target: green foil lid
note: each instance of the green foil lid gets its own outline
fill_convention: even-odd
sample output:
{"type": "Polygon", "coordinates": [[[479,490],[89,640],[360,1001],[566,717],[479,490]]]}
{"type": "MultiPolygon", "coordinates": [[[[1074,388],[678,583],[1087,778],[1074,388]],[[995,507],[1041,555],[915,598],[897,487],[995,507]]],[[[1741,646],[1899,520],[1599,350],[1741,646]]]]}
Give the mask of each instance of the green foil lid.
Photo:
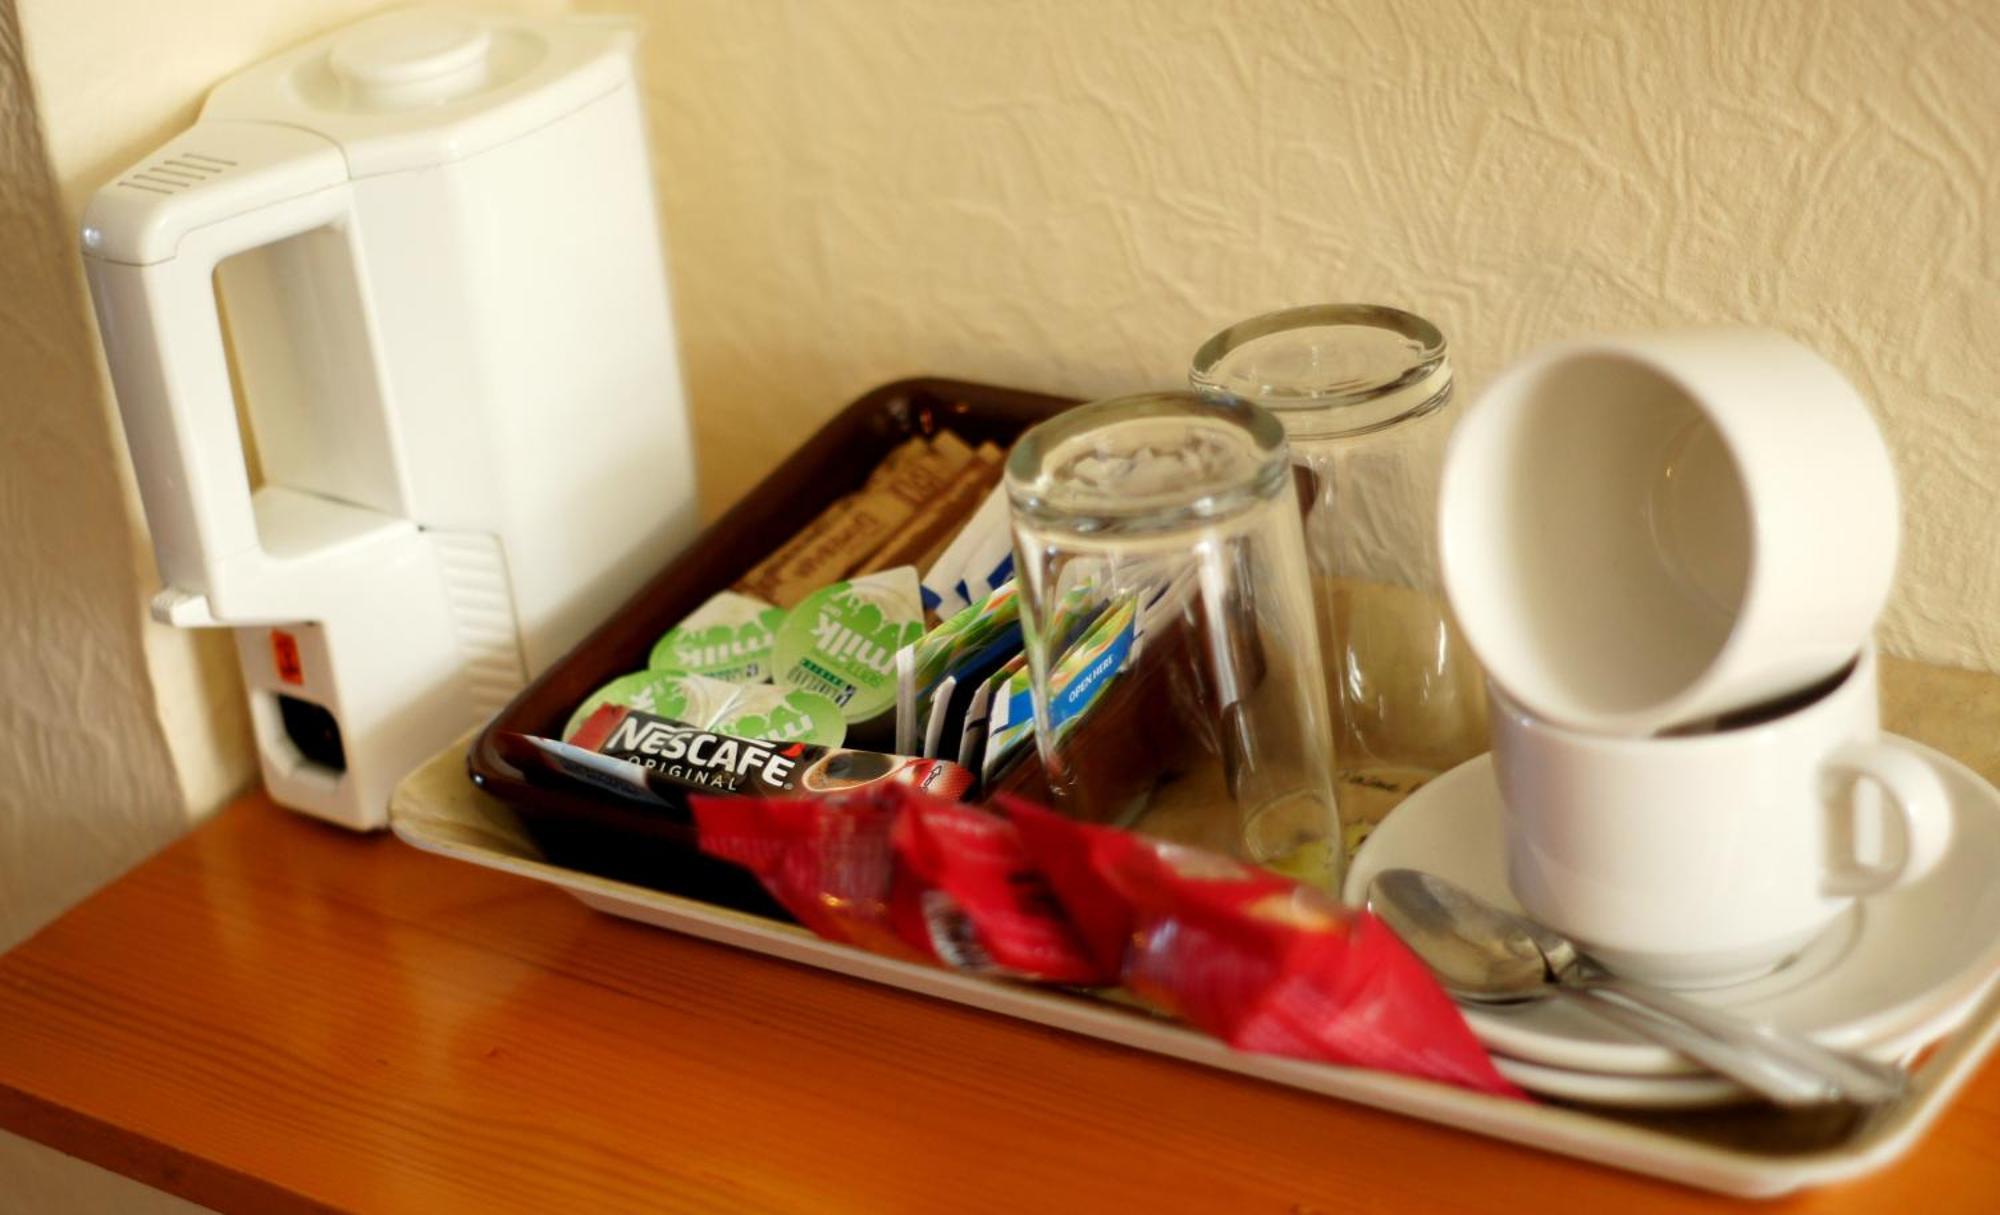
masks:
{"type": "Polygon", "coordinates": [[[826,695],[839,707],[847,723],[870,720],[893,706],[896,696],[895,653],[923,633],[921,598],[915,569],[900,567],[817,590],[793,608],[778,631],[775,655],[777,682],[826,695]]]}
{"type": "Polygon", "coordinates": [[[776,633],[785,618],[785,610],[749,596],[727,591],[716,594],[661,637],[651,651],[648,666],[654,669],[682,671],[737,683],[756,683],[770,680],[776,633]]]}

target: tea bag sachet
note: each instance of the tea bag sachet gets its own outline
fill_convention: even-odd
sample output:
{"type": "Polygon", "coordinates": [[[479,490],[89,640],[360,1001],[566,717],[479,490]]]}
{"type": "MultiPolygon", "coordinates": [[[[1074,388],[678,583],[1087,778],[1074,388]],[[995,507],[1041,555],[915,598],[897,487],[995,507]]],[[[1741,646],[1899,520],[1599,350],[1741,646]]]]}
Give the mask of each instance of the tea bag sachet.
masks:
{"type": "Polygon", "coordinates": [[[1011,680],[1025,670],[1027,660],[1025,652],[1019,652],[981,683],[968,706],[959,741],[958,762],[969,770],[978,771],[988,737],[991,708],[997,695],[1002,695],[1011,680]]]}
{"type": "Polygon", "coordinates": [[[982,647],[968,647],[955,657],[932,695],[922,754],[937,757],[953,757],[958,754],[971,704],[980,686],[1012,659],[1023,656],[1020,624],[1016,621],[982,647]]]}
{"type": "Polygon", "coordinates": [[[921,579],[924,606],[941,617],[950,617],[973,602],[964,591],[969,578],[978,578],[984,588],[1002,559],[1011,561],[1011,532],[1005,486],[996,486],[921,579]],[[991,562],[984,568],[974,568],[983,558],[991,562]]]}
{"type": "Polygon", "coordinates": [[[1011,582],[950,617],[898,654],[896,747],[901,752],[915,755],[927,730],[936,690],[967,655],[979,653],[1011,636],[1013,649],[1019,649],[1019,599],[1011,582]]]}
{"type": "MultiPolygon", "coordinates": [[[[1057,661],[1051,674],[1050,713],[1056,744],[1065,740],[1123,670],[1133,652],[1137,603],[1127,596],[1107,608],[1057,661]]],[[[1024,667],[995,695],[988,723],[988,739],[980,771],[983,778],[990,781],[1035,729],[1030,674],[1024,667]]]]}

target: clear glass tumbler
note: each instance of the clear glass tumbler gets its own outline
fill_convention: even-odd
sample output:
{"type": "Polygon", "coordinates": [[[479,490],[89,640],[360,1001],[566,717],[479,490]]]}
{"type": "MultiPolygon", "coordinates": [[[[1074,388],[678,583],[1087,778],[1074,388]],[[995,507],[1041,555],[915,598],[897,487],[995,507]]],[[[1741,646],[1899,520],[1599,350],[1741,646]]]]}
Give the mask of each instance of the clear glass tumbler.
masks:
{"type": "Polygon", "coordinates": [[[1271,414],[1246,403],[1175,392],[1116,398],[1068,411],[1027,431],[1008,457],[1007,476],[1037,743],[1057,806],[1069,813],[1220,851],[1336,892],[1345,861],[1334,786],[1330,725],[1302,537],[1283,429],[1271,414]]]}
{"type": "Polygon", "coordinates": [[[1431,777],[1487,749],[1486,703],[1481,671],[1449,615],[1440,580],[1437,544],[1437,494],[1446,438],[1455,422],[1452,372],[1444,336],[1433,324],[1408,312],[1381,306],[1334,304],[1289,309],[1248,319],[1213,336],[1195,352],[1190,382],[1201,393],[1255,402],[1282,421],[1294,460],[1329,700],[1333,709],[1337,772],[1350,852],[1392,808],[1431,777]]]}

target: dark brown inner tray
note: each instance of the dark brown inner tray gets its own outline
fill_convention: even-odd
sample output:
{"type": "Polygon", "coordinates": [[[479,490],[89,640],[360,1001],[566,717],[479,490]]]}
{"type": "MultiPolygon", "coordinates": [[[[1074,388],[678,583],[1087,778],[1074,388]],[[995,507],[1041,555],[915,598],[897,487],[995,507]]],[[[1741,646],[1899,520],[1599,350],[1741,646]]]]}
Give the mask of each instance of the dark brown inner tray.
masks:
{"type": "Polygon", "coordinates": [[[555,862],[747,910],[770,910],[762,892],[741,872],[698,855],[683,824],[662,821],[627,807],[531,782],[498,752],[494,738],[503,731],[556,736],[576,705],[610,678],[644,667],[656,639],[716,592],[725,589],[842,495],[858,489],[883,456],[904,439],[948,429],[970,442],[1009,444],[1027,427],[1077,402],[1070,399],[968,382],[917,377],[880,386],[848,405],[703,533],[605,622],[520,692],[475,738],[467,754],[468,771],[475,784],[516,808],[525,826],[555,862]]]}

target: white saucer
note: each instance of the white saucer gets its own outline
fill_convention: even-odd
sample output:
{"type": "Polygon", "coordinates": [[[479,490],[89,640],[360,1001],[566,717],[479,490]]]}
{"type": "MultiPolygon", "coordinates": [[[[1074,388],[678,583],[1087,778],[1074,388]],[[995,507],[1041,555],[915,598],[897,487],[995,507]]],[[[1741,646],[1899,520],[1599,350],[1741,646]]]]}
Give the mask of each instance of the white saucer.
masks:
{"type": "MultiPolygon", "coordinates": [[[[1521,1087],[1545,1095],[1603,1106],[1661,1110],[1706,1108],[1745,1104],[1759,1099],[1755,1094],[1735,1082],[1709,1072],[1685,1075],[1652,1075],[1636,1076],[1577,1070],[1533,1063],[1497,1054],[1492,1057],[1497,1070],[1521,1087]]],[[[1908,1066],[1928,1046],[1973,1008],[1985,991],[1985,987],[1958,1008],[1947,1026],[1920,1025],[1911,1032],[1868,1046],[1863,1053],[1878,1060],[1908,1066]]]]}
{"type": "MultiPolygon", "coordinates": [[[[1918,747],[1944,779],[1952,799],[1955,831],[1950,851],[1934,872],[1918,883],[1862,902],[1791,962],[1770,975],[1731,987],[1686,993],[1691,998],[1729,1008],[1752,1020],[1777,1024],[1839,1048],[1901,1055],[1955,1029],[2000,967],[2000,791],[1948,756],[1918,747]]],[[[1362,903],[1371,877],[1386,868],[1409,867],[1436,873],[1499,905],[1516,909],[1505,878],[1502,806],[1489,755],[1476,758],[1431,781],[1394,810],[1375,830],[1354,860],[1344,888],[1349,902],[1362,903]]],[[[1465,1006],[1466,1020],[1487,1048],[1516,1060],[1574,1072],[1715,1082],[1700,1067],[1559,1000],[1505,1007],[1465,1006]]]]}
{"type": "Polygon", "coordinates": [[[1495,1055],[1492,1061],[1503,1076],[1530,1092],[1588,1104],[1618,1108],[1664,1110],[1715,1108],[1748,1103],[1758,1099],[1753,1093],[1734,1082],[1713,1074],[1683,1076],[1641,1077],[1614,1075],[1552,1067],[1495,1055]]]}

